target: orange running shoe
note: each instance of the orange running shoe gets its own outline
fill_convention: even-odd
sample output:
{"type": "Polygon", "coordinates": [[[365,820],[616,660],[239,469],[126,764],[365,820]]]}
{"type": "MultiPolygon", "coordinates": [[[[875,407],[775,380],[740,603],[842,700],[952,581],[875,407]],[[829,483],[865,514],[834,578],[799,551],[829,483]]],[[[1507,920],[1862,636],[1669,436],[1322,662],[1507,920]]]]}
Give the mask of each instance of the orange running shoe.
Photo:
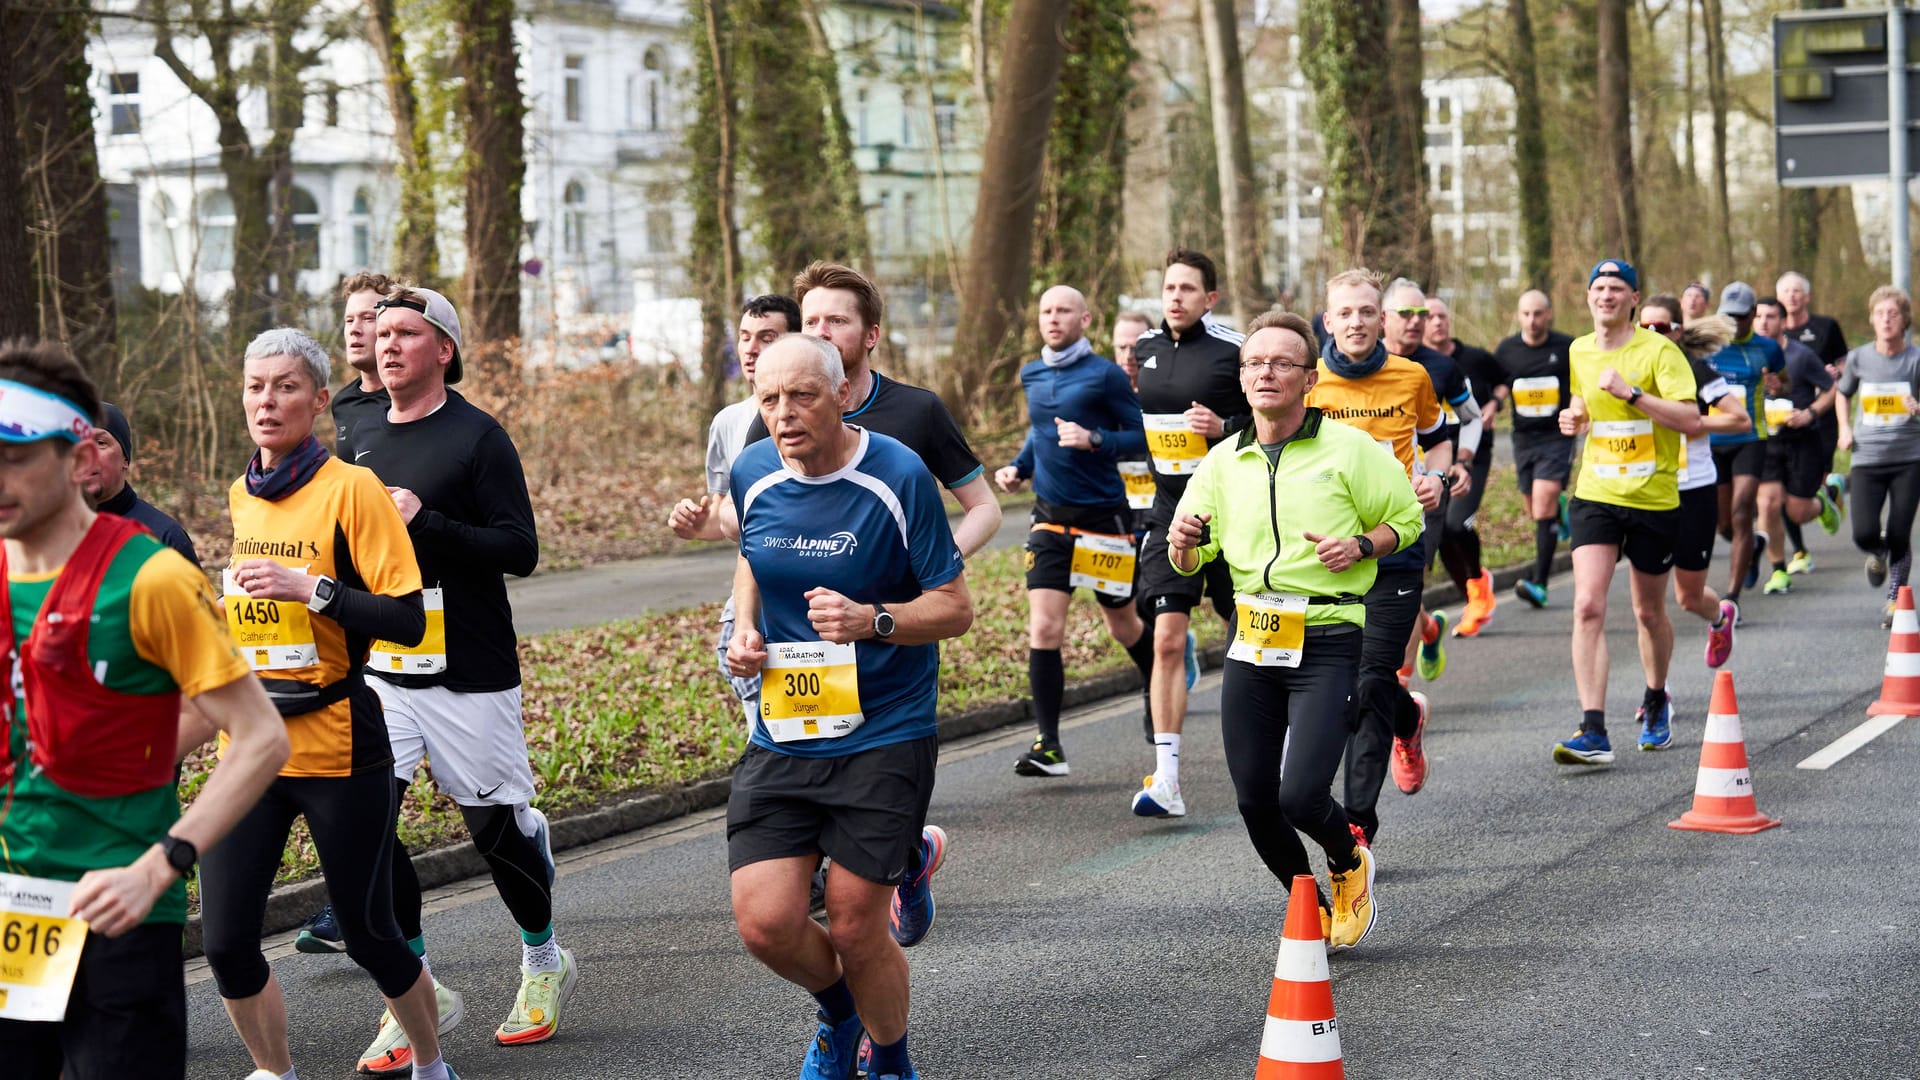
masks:
{"type": "Polygon", "coordinates": [[[1479,578],[1469,579],[1466,584],[1467,602],[1462,611],[1459,624],[1454,631],[1454,637],[1475,637],[1491,618],[1497,603],[1494,593],[1491,573],[1484,568],[1479,578]]]}
{"type": "Polygon", "coordinates": [[[1423,738],[1429,715],[1429,702],[1424,694],[1413,692],[1411,696],[1418,709],[1418,725],[1410,739],[1394,738],[1390,769],[1396,785],[1407,795],[1415,794],[1422,789],[1428,772],[1428,761],[1423,748],[1423,738]]]}

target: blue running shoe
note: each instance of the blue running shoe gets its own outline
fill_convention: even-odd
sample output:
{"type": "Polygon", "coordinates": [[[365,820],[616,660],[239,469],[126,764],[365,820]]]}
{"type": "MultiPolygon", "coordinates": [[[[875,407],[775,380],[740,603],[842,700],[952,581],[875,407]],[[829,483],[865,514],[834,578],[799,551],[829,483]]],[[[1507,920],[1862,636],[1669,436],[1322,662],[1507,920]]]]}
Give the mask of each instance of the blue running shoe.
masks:
{"type": "Polygon", "coordinates": [[[1766,549],[1770,536],[1764,531],[1757,529],[1753,536],[1753,554],[1742,585],[1743,590],[1754,588],[1759,581],[1762,566],[1766,558],[1766,549]]]}
{"type": "Polygon", "coordinates": [[[928,825],[923,830],[920,869],[903,879],[892,898],[890,931],[895,941],[903,948],[910,948],[923,940],[935,920],[935,903],[930,888],[931,879],[943,861],[948,838],[940,826],[928,825]]]}
{"type": "Polygon", "coordinates": [[[824,1013],[820,1013],[818,1030],[805,1058],[799,1080],[855,1080],[859,1047],[865,1036],[864,1028],[857,1014],[837,1025],[830,1023],[824,1013]]]}
{"type": "Polygon", "coordinates": [[[296,950],[303,953],[316,954],[331,954],[344,953],[347,947],[336,921],[332,906],[328,904],[319,909],[301,928],[295,943],[296,950]]]}
{"type": "Polygon", "coordinates": [[[1641,751],[1655,751],[1667,749],[1672,745],[1673,739],[1671,728],[1672,708],[1670,695],[1664,695],[1660,708],[1650,713],[1644,706],[1638,711],[1636,718],[1642,726],[1638,744],[1641,751]]]}
{"type": "Polygon", "coordinates": [[[1518,597],[1536,609],[1547,607],[1548,597],[1548,591],[1546,585],[1523,579],[1515,583],[1515,592],[1518,597]]]}
{"type": "Polygon", "coordinates": [[[1186,684],[1188,690],[1192,690],[1200,677],[1200,669],[1197,657],[1197,639],[1193,631],[1189,629],[1186,636],[1184,652],[1184,657],[1186,684]]]}
{"type": "Polygon", "coordinates": [[[873,1049],[869,1038],[863,1037],[858,1056],[858,1077],[862,1080],[918,1080],[918,1073],[909,1062],[904,1073],[877,1074],[871,1071],[871,1061],[873,1049]]]}
{"type": "Polygon", "coordinates": [[[1568,765],[1586,765],[1611,764],[1615,758],[1606,734],[1582,731],[1565,741],[1556,744],[1553,749],[1554,760],[1558,763],[1568,765]]]}

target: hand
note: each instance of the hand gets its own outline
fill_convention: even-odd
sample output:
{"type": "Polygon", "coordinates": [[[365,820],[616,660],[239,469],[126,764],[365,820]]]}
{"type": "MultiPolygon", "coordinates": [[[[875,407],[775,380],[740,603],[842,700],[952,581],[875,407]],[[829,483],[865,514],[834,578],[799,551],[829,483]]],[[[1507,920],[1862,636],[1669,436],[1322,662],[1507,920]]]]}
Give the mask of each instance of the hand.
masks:
{"type": "Polygon", "coordinates": [[[714,495],[704,495],[697,501],[682,498],[670,513],[668,525],[679,538],[689,540],[697,538],[711,516],[713,509],[714,495]]]}
{"type": "Polygon", "coordinates": [[[1329,572],[1339,574],[1353,566],[1361,559],[1359,542],[1355,537],[1329,538],[1310,532],[1303,532],[1303,538],[1316,544],[1315,555],[1329,572]]]}
{"type": "Polygon", "coordinates": [[[235,581],[251,598],[308,603],[312,600],[318,578],[301,570],[296,570],[269,559],[252,559],[240,563],[234,570],[235,581]]]}
{"type": "Polygon", "coordinates": [[[114,938],[140,925],[158,899],[175,880],[176,875],[155,846],[127,867],[90,871],[83,875],[71,895],[71,915],[88,923],[89,932],[114,938]]]}
{"type": "Polygon", "coordinates": [[[1910,415],[1920,414],[1920,403],[1913,395],[1904,395],[1901,402],[1910,415]]]}
{"type": "Polygon", "coordinates": [[[1448,468],[1447,475],[1450,479],[1448,493],[1453,497],[1457,498],[1465,496],[1471,490],[1472,478],[1470,466],[1463,462],[1457,462],[1448,468]]]}
{"type": "Polygon", "coordinates": [[[1632,396],[1632,386],[1625,381],[1613,367],[1609,366],[1603,369],[1597,382],[1599,388],[1621,400],[1625,400],[1632,396]]]}
{"type": "Polygon", "coordinates": [[[1212,514],[1196,515],[1181,513],[1168,525],[1167,538],[1170,549],[1182,551],[1192,551],[1201,545],[1203,535],[1211,519],[1212,514]]]}
{"type": "Polygon", "coordinates": [[[823,587],[816,587],[803,594],[808,603],[808,620],[823,640],[838,644],[844,644],[874,637],[873,622],[876,612],[872,606],[855,603],[843,595],[823,587]]]}
{"type": "Polygon", "coordinates": [[[1557,421],[1561,434],[1568,436],[1577,436],[1586,432],[1588,424],[1588,416],[1583,403],[1562,410],[1558,416],[1557,421]]]}
{"type": "Polygon", "coordinates": [[[1197,402],[1191,402],[1184,415],[1189,430],[1210,439],[1218,438],[1224,434],[1224,422],[1221,417],[1208,407],[1197,402]]]}
{"type": "Polygon", "coordinates": [[[764,645],[764,639],[760,632],[752,628],[736,625],[735,632],[727,646],[726,663],[731,675],[740,678],[750,678],[760,673],[768,655],[764,645]]]}
{"type": "Polygon", "coordinates": [[[996,470],[994,477],[994,481],[1001,491],[1007,493],[1013,493],[1019,490],[1023,483],[1016,466],[1009,465],[996,470]]]}
{"type": "Polygon", "coordinates": [[[1767,394],[1771,396],[1778,396],[1784,392],[1785,380],[1773,372],[1763,372],[1763,382],[1767,394]]]}
{"type": "Polygon", "coordinates": [[[422,508],[421,500],[411,490],[403,488],[387,487],[388,492],[400,514],[404,523],[410,525],[422,508]]]}
{"type": "Polygon", "coordinates": [[[1092,431],[1074,422],[1055,417],[1059,445],[1064,448],[1082,450],[1094,450],[1091,437],[1092,431]]]}
{"type": "Polygon", "coordinates": [[[1813,413],[1808,409],[1796,409],[1789,416],[1785,426],[1793,428],[1803,428],[1810,425],[1813,421],[1813,413]]]}
{"type": "Polygon", "coordinates": [[[1438,508],[1444,487],[1444,482],[1439,474],[1428,473],[1415,477],[1413,481],[1413,487],[1418,501],[1425,511],[1431,511],[1438,508]]]}
{"type": "Polygon", "coordinates": [[[1850,428],[1842,428],[1838,435],[1836,446],[1837,450],[1850,451],[1854,448],[1853,434],[1850,428]]]}

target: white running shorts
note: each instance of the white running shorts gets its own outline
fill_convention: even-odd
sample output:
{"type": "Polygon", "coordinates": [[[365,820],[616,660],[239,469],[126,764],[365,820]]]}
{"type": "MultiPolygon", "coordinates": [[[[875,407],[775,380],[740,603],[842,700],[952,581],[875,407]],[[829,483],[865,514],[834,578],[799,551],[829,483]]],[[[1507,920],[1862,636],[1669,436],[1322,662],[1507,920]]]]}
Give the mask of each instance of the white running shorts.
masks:
{"type": "Polygon", "coordinates": [[[444,793],[462,806],[517,805],[530,802],[535,791],[523,731],[522,688],[482,693],[459,693],[443,687],[405,688],[373,675],[367,679],[381,699],[394,759],[394,776],[411,783],[424,756],[429,762],[433,780],[444,793]]]}

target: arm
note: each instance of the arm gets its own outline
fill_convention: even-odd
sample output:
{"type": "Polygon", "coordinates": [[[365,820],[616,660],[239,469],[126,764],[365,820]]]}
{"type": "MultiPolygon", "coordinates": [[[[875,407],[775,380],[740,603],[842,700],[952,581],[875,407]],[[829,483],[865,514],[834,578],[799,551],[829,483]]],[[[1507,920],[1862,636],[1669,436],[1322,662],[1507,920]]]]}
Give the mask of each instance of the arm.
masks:
{"type": "Polygon", "coordinates": [[[1030,426],[1019,451],[1011,464],[1017,478],[1024,480],[1033,476],[1035,463],[1034,434],[1030,426]]]}
{"type": "Polygon", "coordinates": [[[953,530],[953,538],[963,558],[969,557],[987,544],[1000,527],[1002,517],[1001,510],[984,474],[979,474],[951,492],[964,510],[964,516],[958,527],[953,530]]]}
{"type": "Polygon", "coordinates": [[[764,638],[759,628],[760,600],[749,562],[743,555],[737,558],[733,591],[735,618],[733,636],[728,645],[726,661],[730,671],[735,677],[746,678],[759,674],[767,656],[764,638]]]}
{"type": "MultiPolygon", "coordinates": [[[[414,646],[424,637],[426,622],[420,590],[400,596],[380,595],[336,580],[335,596],[319,613],[354,633],[414,646]]],[[[320,577],[282,565],[272,559],[251,559],[235,567],[235,579],[251,598],[310,604],[320,577]]]]}
{"type": "MultiPolygon", "coordinates": [[[[957,637],[969,630],[975,613],[962,573],[943,584],[924,591],[907,603],[885,606],[894,619],[895,630],[885,641],[892,645],[917,646],[957,637]]],[[[844,643],[877,639],[872,626],[878,610],[874,605],[856,603],[841,594],[825,588],[814,588],[804,594],[809,603],[809,621],[825,641],[844,643]]]]}
{"type": "Polygon", "coordinates": [[[1851,401],[1849,395],[1840,391],[1837,383],[1835,414],[1838,432],[1837,450],[1851,450],[1853,446],[1853,436],[1851,418],[1851,401]]]}
{"type": "Polygon", "coordinates": [[[482,568],[521,577],[529,576],[538,564],[539,548],[533,513],[519,456],[504,430],[496,427],[483,436],[475,450],[472,485],[483,525],[454,521],[435,509],[422,507],[408,519],[409,530],[417,543],[425,543],[440,552],[482,568]]]}
{"type": "Polygon", "coordinates": [[[1169,560],[1176,571],[1184,576],[1191,576],[1220,552],[1220,535],[1209,528],[1217,510],[1214,476],[1221,465],[1210,455],[1192,476],[1181,498],[1167,530],[1169,560]]]}
{"type": "Polygon", "coordinates": [[[1701,431],[1710,434],[1742,434],[1752,429],[1752,421],[1739,394],[1729,393],[1710,404],[1714,410],[1702,418],[1701,431]]]}

